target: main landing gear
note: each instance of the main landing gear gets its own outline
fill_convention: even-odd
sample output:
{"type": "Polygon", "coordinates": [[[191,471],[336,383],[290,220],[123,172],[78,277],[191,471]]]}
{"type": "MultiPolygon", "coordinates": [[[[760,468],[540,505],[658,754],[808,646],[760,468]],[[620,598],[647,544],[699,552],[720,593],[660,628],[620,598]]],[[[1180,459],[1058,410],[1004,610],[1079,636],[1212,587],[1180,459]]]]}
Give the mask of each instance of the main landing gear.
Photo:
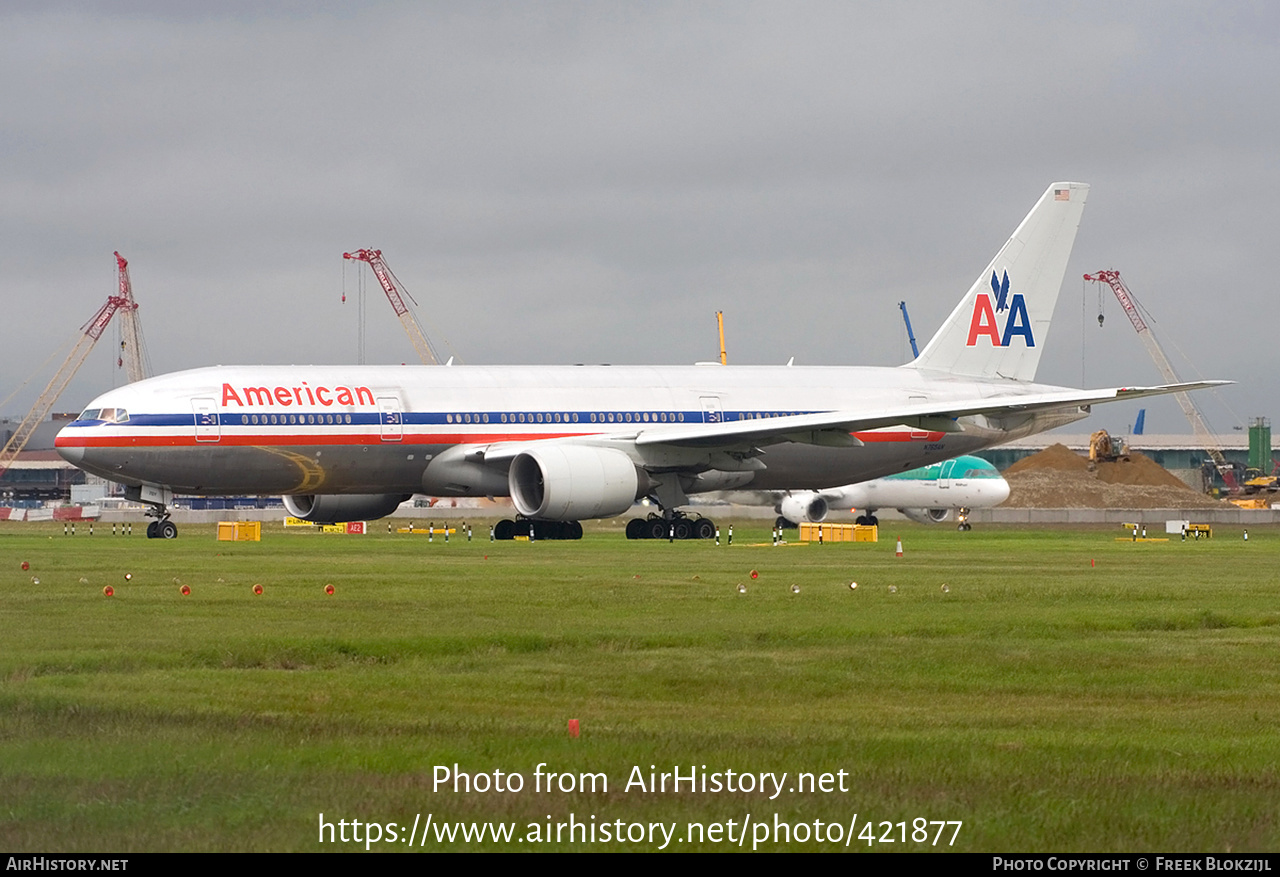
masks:
{"type": "Polygon", "coordinates": [[[628,539],[713,539],[716,534],[716,527],[712,519],[702,518],[690,519],[679,512],[669,518],[658,515],[651,515],[647,518],[636,518],[629,521],[626,527],[626,535],[628,539]]]}
{"type": "Polygon", "coordinates": [[[514,520],[506,519],[498,522],[494,528],[494,539],[499,540],[512,540],[519,536],[524,536],[533,541],[542,540],[578,540],[582,538],[583,530],[579,521],[558,521],[530,519],[521,517],[514,520]]]}
{"type": "Polygon", "coordinates": [[[855,524],[865,526],[878,526],[878,519],[872,512],[858,516],[855,520],[855,524]]]}

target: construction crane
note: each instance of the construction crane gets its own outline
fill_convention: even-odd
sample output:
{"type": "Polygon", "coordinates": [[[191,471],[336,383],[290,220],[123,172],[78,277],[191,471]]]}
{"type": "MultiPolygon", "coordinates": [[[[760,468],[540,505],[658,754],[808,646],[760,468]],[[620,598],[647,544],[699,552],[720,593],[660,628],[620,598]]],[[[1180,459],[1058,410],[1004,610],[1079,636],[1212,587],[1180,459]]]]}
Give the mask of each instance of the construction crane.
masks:
{"type": "MultiPolygon", "coordinates": [[[[121,274],[119,294],[110,296],[102,307],[81,329],[81,335],[60,367],[38,398],[35,404],[0,451],[0,476],[4,473],[25,447],[38,427],[47,417],[54,404],[78,371],[118,310],[129,315],[136,346],[130,351],[132,360],[135,350],[141,350],[141,334],[136,321],[137,304],[133,301],[126,270],[127,262],[116,253],[121,274]]],[[[141,352],[136,367],[141,370],[141,352]]]]}
{"type": "Polygon", "coordinates": [[[919,352],[916,340],[912,328],[906,306],[905,301],[899,301],[899,307],[902,313],[909,341],[914,358],[919,358],[919,352]]]}
{"type": "MultiPolygon", "coordinates": [[[[1085,281],[1107,284],[1112,290],[1166,382],[1179,384],[1179,378],[1150,328],[1140,314],[1134,297],[1124,283],[1118,271],[1104,270],[1092,275],[1084,274],[1085,281]]],[[[1226,460],[1220,445],[1186,391],[1173,394],[1190,424],[1197,439],[1212,459],[1214,464],[1230,491],[1234,493],[1238,491],[1234,467],[1226,460]]]]}
{"type": "Polygon", "coordinates": [[[114,253],[117,261],[119,293],[119,323],[121,334],[121,350],[117,362],[124,365],[129,382],[133,383],[149,377],[151,369],[148,355],[137,314],[138,306],[133,296],[127,261],[118,251],[114,253]]]}
{"type": "Polygon", "coordinates": [[[343,253],[343,259],[361,261],[369,264],[423,363],[428,365],[439,364],[439,358],[434,348],[418,323],[413,313],[405,302],[397,283],[397,279],[384,261],[380,250],[360,249],[354,252],[343,253]]]}

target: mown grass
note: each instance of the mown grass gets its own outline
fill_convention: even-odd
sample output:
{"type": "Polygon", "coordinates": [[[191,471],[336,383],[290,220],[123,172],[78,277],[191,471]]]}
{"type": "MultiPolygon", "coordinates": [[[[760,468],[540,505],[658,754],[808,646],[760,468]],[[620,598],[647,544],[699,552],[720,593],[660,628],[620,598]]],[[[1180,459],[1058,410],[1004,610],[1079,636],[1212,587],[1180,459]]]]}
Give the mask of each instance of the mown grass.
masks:
{"type": "MultiPolygon", "coordinates": [[[[12,850],[309,850],[365,846],[318,844],[318,818],[408,823],[419,813],[443,820],[559,821],[743,820],[836,821],[964,820],[955,848],[968,851],[1271,850],[1280,847],[1280,673],[1280,531],[1221,531],[1212,542],[1118,543],[1112,530],[898,528],[877,545],[765,546],[768,531],[737,528],[734,547],[625,541],[616,527],[598,524],[581,543],[428,542],[425,536],[330,537],[267,525],[263,543],[218,543],[211,527],[187,527],[175,543],[106,535],[63,537],[61,526],[7,525],[0,532],[0,846],[12,850]],[[633,765],[716,771],[847,771],[846,792],[789,794],[622,791],[633,765]],[[471,773],[520,771],[528,785],[518,795],[433,791],[433,767],[456,763],[471,773]],[[531,786],[539,762],[556,772],[606,772],[609,793],[538,793],[531,786]],[[569,718],[581,720],[582,737],[568,739],[569,718]],[[906,557],[892,554],[895,534],[904,536],[906,557]]],[[[651,849],[627,842],[593,849],[651,849]]]]}

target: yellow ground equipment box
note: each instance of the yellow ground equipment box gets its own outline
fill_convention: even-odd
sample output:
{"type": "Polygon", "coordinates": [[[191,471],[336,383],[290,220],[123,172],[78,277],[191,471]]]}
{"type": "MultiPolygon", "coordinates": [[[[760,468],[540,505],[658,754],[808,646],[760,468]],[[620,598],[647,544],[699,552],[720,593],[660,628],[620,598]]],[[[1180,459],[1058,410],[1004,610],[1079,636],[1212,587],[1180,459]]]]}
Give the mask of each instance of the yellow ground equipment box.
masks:
{"type": "Polygon", "coordinates": [[[217,540],[222,541],[261,541],[261,522],[253,522],[219,522],[217,540]]]}
{"type": "Polygon", "coordinates": [[[800,523],[799,528],[799,541],[804,542],[878,542],[878,528],[874,526],[834,523],[800,523]]]}

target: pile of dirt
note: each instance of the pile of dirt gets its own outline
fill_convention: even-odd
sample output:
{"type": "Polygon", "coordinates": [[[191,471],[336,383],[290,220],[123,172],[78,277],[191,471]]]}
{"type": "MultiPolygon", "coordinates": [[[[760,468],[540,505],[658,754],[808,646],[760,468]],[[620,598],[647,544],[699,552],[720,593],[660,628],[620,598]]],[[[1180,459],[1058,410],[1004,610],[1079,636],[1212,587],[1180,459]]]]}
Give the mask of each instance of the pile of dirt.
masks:
{"type": "Polygon", "coordinates": [[[1060,444],[1055,444],[1010,466],[1003,474],[1010,486],[1010,496],[1001,506],[1021,508],[1204,508],[1220,507],[1224,504],[1196,491],[1146,456],[1135,452],[1126,460],[1098,463],[1093,469],[1085,457],[1060,444]]]}
{"type": "Polygon", "coordinates": [[[1055,443],[1042,451],[1024,458],[1014,463],[1003,474],[1007,479],[1009,475],[1025,471],[1055,470],[1066,471],[1088,471],[1089,461],[1060,443],[1055,443]]]}

